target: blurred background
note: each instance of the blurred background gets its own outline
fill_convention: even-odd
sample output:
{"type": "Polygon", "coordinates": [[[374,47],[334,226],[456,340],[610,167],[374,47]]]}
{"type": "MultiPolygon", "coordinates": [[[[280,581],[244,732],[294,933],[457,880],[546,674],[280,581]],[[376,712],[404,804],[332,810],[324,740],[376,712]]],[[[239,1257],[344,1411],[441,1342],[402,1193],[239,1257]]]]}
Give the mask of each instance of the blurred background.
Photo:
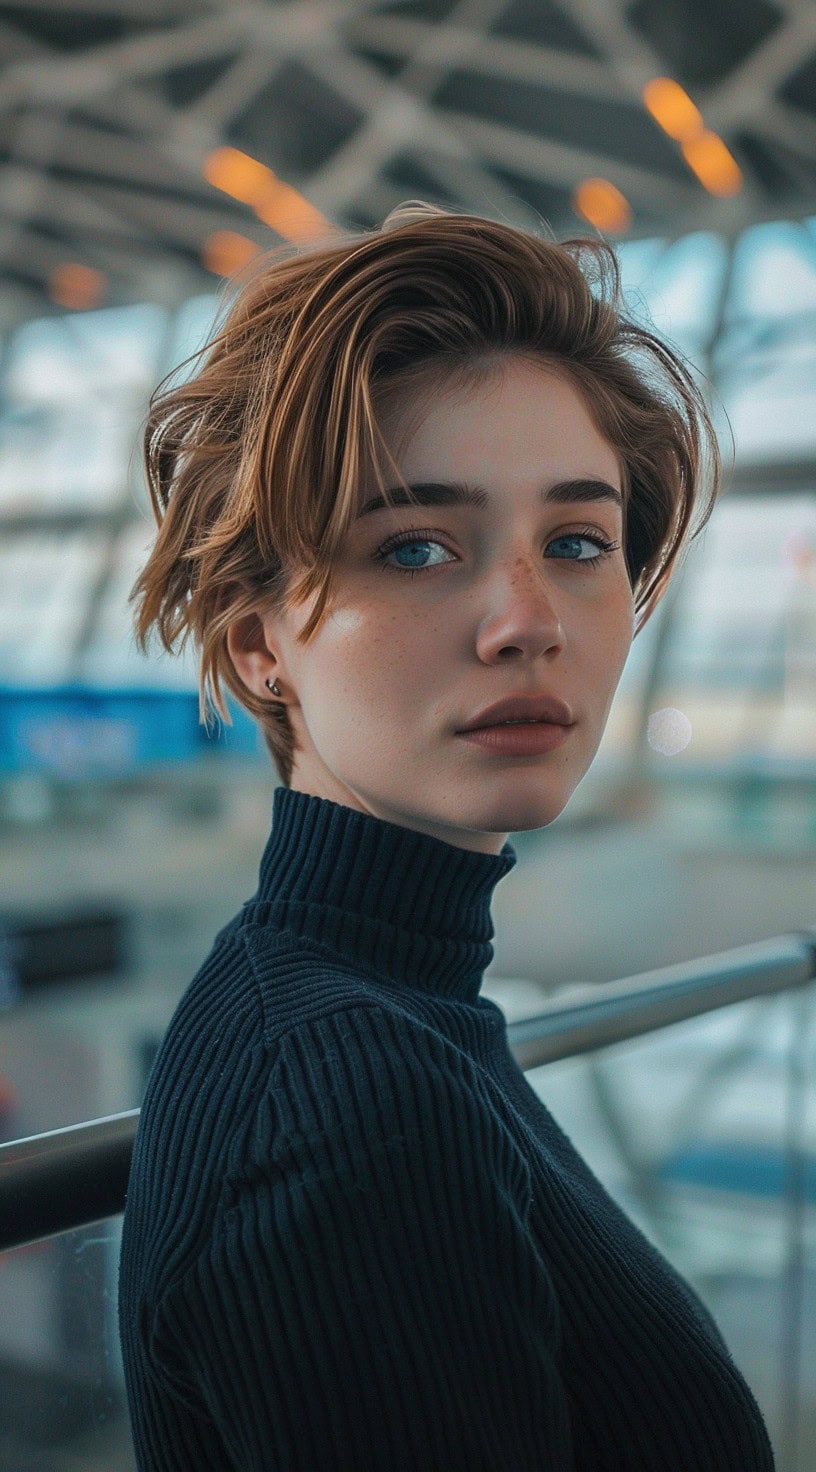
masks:
{"type": "MultiPolygon", "coordinates": [[[[257,253],[284,240],[305,244],[335,228],[373,229],[398,202],[417,197],[564,237],[598,232],[616,247],[630,311],[687,355],[708,398],[730,469],[725,493],[644,632],[635,640],[596,761],[564,812],[547,830],[513,836],[520,862],[494,896],[495,956],[483,986],[514,1021],[563,988],[610,981],[816,925],[816,6],[808,0],[260,0],[22,0],[0,7],[0,1142],[139,1107],[161,1033],[219,929],[254,891],[277,779],[253,721],[231,701],[232,726],[199,724],[195,653],[136,652],[127,598],[155,531],[141,468],[140,428],[152,386],[207,339],[225,282],[257,253]]],[[[766,1416],[782,1472],[816,1468],[816,1139],[812,989],[739,1005],[527,1075],[598,1175],[708,1301],[766,1416]]],[[[115,1315],[120,1218],[0,1254],[0,1464],[8,1472],[133,1472],[115,1315]]]]}

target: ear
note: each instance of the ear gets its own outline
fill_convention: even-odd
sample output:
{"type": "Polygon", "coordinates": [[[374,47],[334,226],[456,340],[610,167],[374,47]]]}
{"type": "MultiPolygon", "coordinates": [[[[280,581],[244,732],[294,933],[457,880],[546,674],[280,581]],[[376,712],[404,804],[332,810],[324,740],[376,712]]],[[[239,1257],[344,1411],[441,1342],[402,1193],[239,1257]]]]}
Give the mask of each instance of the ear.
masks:
{"type": "Polygon", "coordinates": [[[226,637],[227,650],[237,673],[248,689],[261,698],[268,698],[267,678],[272,684],[280,670],[278,661],[266,643],[266,631],[258,613],[249,612],[242,615],[228,626],[226,637]]]}

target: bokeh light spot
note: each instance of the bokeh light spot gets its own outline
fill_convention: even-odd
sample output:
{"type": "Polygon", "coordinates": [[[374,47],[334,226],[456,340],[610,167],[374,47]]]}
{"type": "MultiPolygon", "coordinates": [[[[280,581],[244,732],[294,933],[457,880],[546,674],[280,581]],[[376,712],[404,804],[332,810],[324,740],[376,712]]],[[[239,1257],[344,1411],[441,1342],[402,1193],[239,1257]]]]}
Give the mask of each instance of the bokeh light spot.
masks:
{"type": "Polygon", "coordinates": [[[650,747],[661,754],[669,756],[678,754],[688,746],[692,737],[692,724],[683,711],[672,707],[668,707],[652,712],[649,718],[647,729],[647,740],[650,747]]]}

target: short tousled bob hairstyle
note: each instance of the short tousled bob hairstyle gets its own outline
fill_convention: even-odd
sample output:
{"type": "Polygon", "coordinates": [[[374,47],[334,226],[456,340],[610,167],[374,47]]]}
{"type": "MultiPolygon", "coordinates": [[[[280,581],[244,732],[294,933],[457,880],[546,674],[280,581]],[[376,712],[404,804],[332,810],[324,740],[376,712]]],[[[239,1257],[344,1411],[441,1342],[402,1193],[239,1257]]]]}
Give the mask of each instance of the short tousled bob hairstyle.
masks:
{"type": "Polygon", "coordinates": [[[385,456],[403,485],[376,418],[411,390],[478,382],[510,352],[556,367],[581,393],[594,423],[616,451],[622,467],[625,558],[641,630],[664,592],[680,551],[707,524],[721,487],[721,457],[704,397],[682,355],[624,313],[618,258],[602,238],[549,239],[488,219],[411,200],[391,213],[377,231],[334,234],[303,250],[287,244],[264,254],[244,273],[216,333],[192,359],[204,358],[194,376],[174,384],[170,373],[151,395],[144,436],[145,470],[158,534],[128,600],[137,600],[135,639],[144,654],[153,624],[167,652],[191,633],[200,649],[199,720],[207,722],[207,680],[216,712],[232,725],[220,680],[259,723],[282,784],[290,787],[296,743],[285,705],[258,697],[238,676],[226,646],[227,627],[249,611],[288,612],[316,593],[315,605],[298,639],[307,644],[326,616],[336,555],[356,514],[361,477],[373,474],[388,501],[379,458],[385,456]],[[688,536],[694,508],[701,512],[699,526],[688,536]]]}

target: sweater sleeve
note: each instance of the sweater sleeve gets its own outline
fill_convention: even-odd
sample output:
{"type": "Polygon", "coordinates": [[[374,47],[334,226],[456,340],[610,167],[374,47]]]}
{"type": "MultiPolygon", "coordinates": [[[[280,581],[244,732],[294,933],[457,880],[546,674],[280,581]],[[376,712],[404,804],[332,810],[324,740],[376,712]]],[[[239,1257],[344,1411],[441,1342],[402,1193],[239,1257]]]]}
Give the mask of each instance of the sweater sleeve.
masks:
{"type": "Polygon", "coordinates": [[[377,1007],[362,1007],[299,1025],[281,1041],[278,1060],[210,1241],[190,1272],[173,1289],[157,1314],[154,1354],[169,1356],[171,1382],[205,1410],[240,1472],[452,1472],[570,1472],[573,1462],[566,1399],[558,1374],[558,1308],[551,1279],[527,1224],[531,1188],[529,1167],[496,1108],[491,1084],[473,1061],[432,1029],[377,1007]]]}

